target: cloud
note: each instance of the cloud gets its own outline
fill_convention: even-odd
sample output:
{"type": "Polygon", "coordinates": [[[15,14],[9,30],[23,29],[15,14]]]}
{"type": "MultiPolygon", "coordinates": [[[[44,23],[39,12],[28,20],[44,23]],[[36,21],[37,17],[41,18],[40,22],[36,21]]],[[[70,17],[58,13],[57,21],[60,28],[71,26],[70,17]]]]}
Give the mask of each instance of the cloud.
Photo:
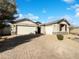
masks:
{"type": "Polygon", "coordinates": [[[68,15],[65,15],[60,18],[64,18],[70,21],[71,19],[72,21],[72,17],[68,15]]]}
{"type": "Polygon", "coordinates": [[[36,21],[39,19],[39,16],[35,16],[34,14],[30,13],[24,14],[18,13],[17,16],[18,14],[18,18],[15,20],[17,20],[21,19],[26,18],[36,21]]]}
{"type": "Polygon", "coordinates": [[[35,16],[34,14],[30,13],[29,13],[24,16],[27,18],[33,20],[38,20],[39,18],[39,16],[35,16]]]}
{"type": "Polygon", "coordinates": [[[79,11],[78,14],[77,12],[75,16],[78,17],[79,17],[79,11]]]}
{"type": "Polygon", "coordinates": [[[74,3],[76,1],[74,0],[63,0],[64,2],[69,3],[74,3]]]}
{"type": "Polygon", "coordinates": [[[16,20],[22,19],[26,17],[22,14],[16,14],[18,15],[18,19],[17,17],[16,20]]]}
{"type": "Polygon", "coordinates": [[[71,8],[67,8],[67,10],[71,10],[71,8]]]}
{"type": "Polygon", "coordinates": [[[75,4],[70,7],[71,8],[75,9],[79,8],[79,4],[75,4]]]}
{"type": "Polygon", "coordinates": [[[66,9],[69,10],[73,10],[75,12],[75,16],[78,17],[79,17],[79,4],[73,4],[75,5],[69,6],[71,7],[66,9]]]}
{"type": "Polygon", "coordinates": [[[49,16],[48,19],[49,20],[55,18],[53,16],[49,16]]]}
{"type": "Polygon", "coordinates": [[[75,10],[76,15],[74,16],[79,17],[79,4],[75,4],[73,7],[75,10]]]}
{"type": "Polygon", "coordinates": [[[75,11],[79,11],[79,4],[76,4],[72,5],[68,8],[66,9],[74,9],[75,11]]]}

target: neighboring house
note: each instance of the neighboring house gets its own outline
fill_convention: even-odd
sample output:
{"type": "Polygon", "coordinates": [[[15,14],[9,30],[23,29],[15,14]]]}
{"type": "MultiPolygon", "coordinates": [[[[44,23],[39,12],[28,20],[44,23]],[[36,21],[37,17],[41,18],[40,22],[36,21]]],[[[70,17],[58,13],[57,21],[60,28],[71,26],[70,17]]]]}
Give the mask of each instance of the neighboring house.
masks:
{"type": "Polygon", "coordinates": [[[37,24],[31,20],[27,19],[21,19],[23,20],[19,20],[15,22],[11,25],[12,29],[11,33],[14,34],[20,35],[31,34],[35,34],[37,30],[37,24]]]}
{"type": "Polygon", "coordinates": [[[63,34],[61,33],[65,34],[70,32],[69,31],[70,23],[65,19],[60,19],[62,20],[57,20],[57,21],[45,24],[42,24],[41,27],[41,33],[44,34],[63,34]]]}

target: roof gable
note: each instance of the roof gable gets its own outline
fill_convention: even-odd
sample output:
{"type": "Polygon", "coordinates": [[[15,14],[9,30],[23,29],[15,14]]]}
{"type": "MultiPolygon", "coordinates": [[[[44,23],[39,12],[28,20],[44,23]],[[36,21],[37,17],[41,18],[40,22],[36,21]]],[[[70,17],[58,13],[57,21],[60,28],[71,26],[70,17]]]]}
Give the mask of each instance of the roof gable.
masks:
{"type": "Polygon", "coordinates": [[[18,25],[22,25],[33,26],[37,26],[37,24],[31,20],[29,19],[20,19],[22,20],[15,21],[14,24],[18,25]]]}
{"type": "Polygon", "coordinates": [[[71,24],[65,19],[59,19],[61,20],[57,20],[49,23],[43,24],[41,25],[47,25],[58,24],[64,21],[65,22],[69,25],[71,24]]]}

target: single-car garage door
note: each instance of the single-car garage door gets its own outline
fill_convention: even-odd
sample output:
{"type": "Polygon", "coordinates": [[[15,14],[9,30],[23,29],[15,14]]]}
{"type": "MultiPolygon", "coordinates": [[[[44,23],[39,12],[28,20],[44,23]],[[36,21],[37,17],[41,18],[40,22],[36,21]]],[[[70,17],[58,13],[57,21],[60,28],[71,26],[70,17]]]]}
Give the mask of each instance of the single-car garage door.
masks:
{"type": "Polygon", "coordinates": [[[32,33],[35,34],[36,28],[37,27],[33,27],[23,26],[17,26],[17,34],[19,35],[32,34],[32,33]]]}

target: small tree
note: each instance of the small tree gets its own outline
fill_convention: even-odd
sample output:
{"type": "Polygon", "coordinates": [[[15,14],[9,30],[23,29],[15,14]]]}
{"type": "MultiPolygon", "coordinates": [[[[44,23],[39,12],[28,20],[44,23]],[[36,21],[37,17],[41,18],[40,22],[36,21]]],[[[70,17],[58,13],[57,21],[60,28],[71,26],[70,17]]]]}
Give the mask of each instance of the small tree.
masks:
{"type": "MultiPolygon", "coordinates": [[[[18,13],[16,11],[16,6],[8,2],[10,0],[1,0],[4,1],[0,3],[0,30],[4,28],[5,26],[6,28],[5,20],[9,21],[9,22],[15,19],[17,17],[14,17],[14,14],[18,13]]],[[[14,2],[15,2],[15,1],[14,0],[14,2]]]]}
{"type": "Polygon", "coordinates": [[[0,23],[4,24],[2,23],[6,20],[10,21],[14,19],[16,17],[12,16],[17,13],[16,10],[16,5],[14,4],[11,4],[14,2],[15,4],[15,1],[16,0],[12,0],[13,1],[9,2],[10,0],[0,0],[3,2],[0,2],[0,23]]]}

